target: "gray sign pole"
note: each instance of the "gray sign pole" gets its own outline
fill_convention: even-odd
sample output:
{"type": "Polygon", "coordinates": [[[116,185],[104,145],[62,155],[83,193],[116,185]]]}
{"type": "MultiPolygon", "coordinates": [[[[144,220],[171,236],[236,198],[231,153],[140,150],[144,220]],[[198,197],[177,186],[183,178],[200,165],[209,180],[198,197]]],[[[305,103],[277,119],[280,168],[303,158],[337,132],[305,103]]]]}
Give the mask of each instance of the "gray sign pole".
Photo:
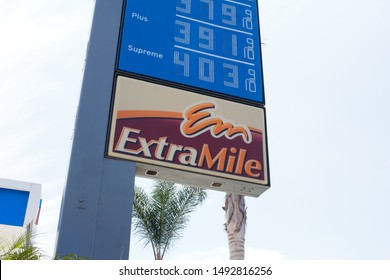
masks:
{"type": "Polygon", "coordinates": [[[109,120],[111,96],[114,79],[115,64],[123,0],[96,0],[95,9],[80,99],[66,187],[63,198],[58,231],[57,245],[55,255],[62,257],[68,254],[73,254],[92,259],[128,259],[131,227],[132,206],[135,174],[135,163],[127,161],[115,160],[105,158],[105,149],[109,120]]]}

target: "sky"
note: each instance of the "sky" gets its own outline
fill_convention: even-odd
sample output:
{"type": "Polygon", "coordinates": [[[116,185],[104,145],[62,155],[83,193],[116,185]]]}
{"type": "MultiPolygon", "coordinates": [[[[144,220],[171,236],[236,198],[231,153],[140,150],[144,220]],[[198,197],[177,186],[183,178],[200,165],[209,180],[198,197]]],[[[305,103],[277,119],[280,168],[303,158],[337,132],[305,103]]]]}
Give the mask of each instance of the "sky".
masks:
{"type": "MultiPolygon", "coordinates": [[[[390,2],[385,0],[334,0],[322,1],[290,0],[259,1],[259,6],[267,119],[271,188],[258,198],[246,198],[248,216],[246,238],[246,259],[390,259],[390,147],[390,111],[387,106],[390,102],[390,18],[388,14],[390,2]]],[[[62,195],[66,181],[75,120],[94,5],[94,0],[12,0],[0,0],[0,178],[41,183],[43,203],[38,230],[38,242],[48,255],[53,254],[62,195]]],[[[223,229],[224,219],[224,193],[209,191],[208,200],[192,216],[189,226],[183,233],[183,238],[166,254],[166,259],[185,259],[228,260],[227,236],[223,229]]],[[[153,259],[152,250],[131,238],[130,259],[153,259]]],[[[138,178],[135,183],[148,189],[154,181],[138,178]]]]}

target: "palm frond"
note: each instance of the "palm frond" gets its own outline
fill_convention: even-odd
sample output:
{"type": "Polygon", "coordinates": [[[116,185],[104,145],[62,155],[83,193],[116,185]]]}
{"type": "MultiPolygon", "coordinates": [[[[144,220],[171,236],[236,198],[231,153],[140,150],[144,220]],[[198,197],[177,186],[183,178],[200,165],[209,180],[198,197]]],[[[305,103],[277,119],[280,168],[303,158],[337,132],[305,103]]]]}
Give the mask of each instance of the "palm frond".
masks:
{"type": "Polygon", "coordinates": [[[167,250],[172,247],[173,243],[182,236],[182,233],[186,226],[189,220],[189,214],[195,210],[197,206],[201,204],[205,199],[207,194],[204,189],[185,186],[178,187],[174,183],[162,181],[156,181],[150,196],[140,188],[136,187],[135,192],[133,210],[133,229],[136,235],[143,240],[145,247],[151,243],[155,257],[162,258],[167,250]]]}
{"type": "Polygon", "coordinates": [[[34,245],[31,241],[34,237],[33,233],[29,232],[19,236],[14,240],[12,242],[3,240],[0,245],[0,260],[36,260],[41,259],[44,255],[40,249],[34,245]]]}
{"type": "Polygon", "coordinates": [[[168,206],[170,206],[169,213],[171,214],[169,221],[171,222],[166,225],[166,238],[164,244],[164,248],[163,252],[167,251],[173,246],[174,242],[182,237],[182,233],[186,227],[189,221],[189,214],[193,212],[199,204],[200,205],[204,200],[208,196],[204,189],[187,186],[183,186],[178,189],[173,199],[173,203],[168,206]]]}

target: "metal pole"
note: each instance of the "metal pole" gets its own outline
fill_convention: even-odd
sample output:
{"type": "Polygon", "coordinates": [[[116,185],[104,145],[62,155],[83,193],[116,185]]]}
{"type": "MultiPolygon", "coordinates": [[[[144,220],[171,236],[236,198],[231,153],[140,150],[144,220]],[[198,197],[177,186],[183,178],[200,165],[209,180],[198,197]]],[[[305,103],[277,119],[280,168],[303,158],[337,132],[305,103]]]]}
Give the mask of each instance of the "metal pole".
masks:
{"type": "Polygon", "coordinates": [[[115,64],[123,0],[96,0],[95,8],[80,99],[66,187],[64,193],[61,210],[56,249],[55,255],[62,257],[68,254],[73,254],[92,259],[128,259],[130,239],[132,207],[135,173],[135,163],[105,158],[106,137],[109,120],[111,96],[114,79],[115,64]]]}

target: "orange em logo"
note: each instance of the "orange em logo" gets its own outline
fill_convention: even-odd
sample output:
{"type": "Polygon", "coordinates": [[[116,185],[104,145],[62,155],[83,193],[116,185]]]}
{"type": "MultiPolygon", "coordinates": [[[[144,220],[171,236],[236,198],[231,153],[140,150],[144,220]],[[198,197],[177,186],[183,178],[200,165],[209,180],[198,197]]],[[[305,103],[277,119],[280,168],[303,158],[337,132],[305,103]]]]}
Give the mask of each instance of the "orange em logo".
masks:
{"type": "Polygon", "coordinates": [[[183,121],[181,124],[180,128],[182,135],[186,137],[191,138],[195,137],[207,131],[209,131],[214,138],[219,138],[224,136],[228,139],[233,139],[237,137],[241,136],[244,142],[248,144],[252,143],[252,135],[250,129],[244,125],[238,125],[231,121],[226,120],[220,116],[215,116],[214,111],[216,108],[216,104],[209,102],[205,102],[188,107],[183,113],[183,121]]]}

